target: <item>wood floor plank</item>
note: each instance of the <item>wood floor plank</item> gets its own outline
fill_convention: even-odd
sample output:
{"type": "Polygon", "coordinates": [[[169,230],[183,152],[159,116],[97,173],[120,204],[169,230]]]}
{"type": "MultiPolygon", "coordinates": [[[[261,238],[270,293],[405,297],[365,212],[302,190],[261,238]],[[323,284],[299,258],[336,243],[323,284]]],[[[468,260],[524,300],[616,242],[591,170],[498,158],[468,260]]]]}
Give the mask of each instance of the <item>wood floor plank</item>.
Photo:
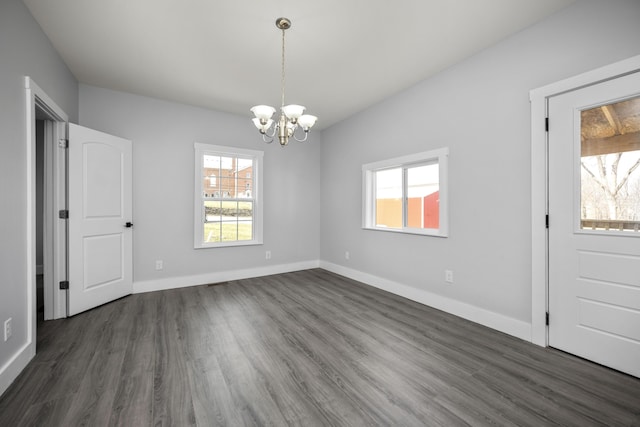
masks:
{"type": "Polygon", "coordinates": [[[188,364],[189,382],[196,421],[199,426],[229,426],[242,425],[242,419],[232,400],[232,396],[226,382],[216,353],[225,350],[224,340],[219,337],[227,332],[220,324],[220,314],[218,310],[211,317],[208,308],[216,305],[211,292],[207,292],[207,287],[194,288],[196,292],[194,303],[190,306],[187,321],[188,328],[193,336],[191,340],[190,357],[188,364]]]}
{"type": "Polygon", "coordinates": [[[76,425],[143,426],[261,426],[265,425],[314,426],[469,426],[640,426],[640,380],[553,349],[538,347],[518,339],[320,269],[302,271],[217,284],[133,295],[70,318],[39,324],[37,355],[0,399],[0,426],[65,426],[76,425]]]}
{"type": "Polygon", "coordinates": [[[47,425],[56,426],[60,426],[64,425],[65,420],[74,401],[74,394],[63,398],[48,400],[41,403],[32,403],[26,413],[22,414],[20,421],[13,424],[7,424],[5,425],[41,426],[47,425]]]}
{"type": "Polygon", "coordinates": [[[153,416],[153,374],[155,359],[155,339],[154,326],[157,322],[157,304],[138,295],[133,295],[132,300],[132,309],[136,310],[133,316],[125,354],[119,374],[109,424],[113,426],[125,426],[129,425],[144,426],[152,424],[153,416]]]}
{"type": "Polygon", "coordinates": [[[97,322],[91,325],[91,329],[94,335],[88,338],[94,344],[95,348],[89,363],[83,373],[82,381],[74,394],[74,398],[62,425],[72,425],[76,424],[98,426],[108,425],[118,382],[128,342],[127,338],[129,329],[134,313],[132,306],[133,298],[118,300],[117,303],[104,306],[102,311],[107,315],[102,318],[96,318],[97,322]]]}
{"type": "Polygon", "coordinates": [[[182,336],[185,326],[185,311],[183,293],[179,290],[170,290],[162,294],[156,301],[156,306],[159,313],[154,342],[155,361],[153,375],[153,388],[154,392],[153,411],[153,426],[169,426],[174,425],[187,426],[196,425],[195,415],[188,383],[186,379],[188,378],[186,358],[182,336]]]}

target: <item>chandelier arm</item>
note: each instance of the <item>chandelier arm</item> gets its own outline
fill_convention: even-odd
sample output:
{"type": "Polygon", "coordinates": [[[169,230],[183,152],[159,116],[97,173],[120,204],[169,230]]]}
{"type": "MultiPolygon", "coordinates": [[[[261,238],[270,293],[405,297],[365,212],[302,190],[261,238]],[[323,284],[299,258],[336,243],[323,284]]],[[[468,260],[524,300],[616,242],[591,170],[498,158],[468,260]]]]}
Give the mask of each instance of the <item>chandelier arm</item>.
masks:
{"type": "Polygon", "coordinates": [[[270,138],[274,138],[277,132],[278,126],[276,123],[274,126],[270,128],[271,130],[271,132],[264,131],[266,132],[262,135],[264,135],[268,136],[270,138]]]}
{"type": "Polygon", "coordinates": [[[296,137],[296,131],[298,128],[297,126],[292,135],[295,140],[299,142],[304,142],[307,140],[308,136],[308,131],[304,131],[304,138],[302,139],[298,139],[300,138],[296,137]]]}
{"type": "Polygon", "coordinates": [[[274,141],[274,139],[272,135],[269,140],[268,138],[267,140],[267,136],[266,134],[262,134],[262,138],[265,143],[270,144],[274,141]]]}

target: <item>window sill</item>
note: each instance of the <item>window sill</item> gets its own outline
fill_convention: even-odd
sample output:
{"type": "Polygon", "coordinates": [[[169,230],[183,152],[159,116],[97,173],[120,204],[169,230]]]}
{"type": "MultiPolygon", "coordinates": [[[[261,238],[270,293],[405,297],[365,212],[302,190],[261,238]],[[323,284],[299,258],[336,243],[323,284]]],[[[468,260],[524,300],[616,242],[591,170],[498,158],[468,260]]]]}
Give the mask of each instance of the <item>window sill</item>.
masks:
{"type": "Polygon", "coordinates": [[[362,229],[365,230],[378,231],[395,233],[427,236],[436,237],[447,238],[449,234],[442,230],[436,229],[423,229],[405,228],[401,229],[378,227],[371,227],[363,226],[362,229]]]}
{"type": "Polygon", "coordinates": [[[204,243],[198,246],[194,246],[194,249],[204,249],[232,247],[251,246],[261,245],[264,243],[260,240],[253,240],[249,241],[236,241],[224,242],[208,243],[204,243]]]}

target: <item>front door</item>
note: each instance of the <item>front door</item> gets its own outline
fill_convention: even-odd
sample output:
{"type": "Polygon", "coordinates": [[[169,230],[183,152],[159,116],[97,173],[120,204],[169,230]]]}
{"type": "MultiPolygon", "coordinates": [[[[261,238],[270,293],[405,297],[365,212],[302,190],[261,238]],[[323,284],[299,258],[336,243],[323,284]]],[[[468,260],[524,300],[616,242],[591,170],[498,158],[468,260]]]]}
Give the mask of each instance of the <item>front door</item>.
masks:
{"type": "Polygon", "coordinates": [[[549,345],[635,376],[640,377],[640,72],[628,75],[549,98],[549,182],[549,345]]]}
{"type": "Polygon", "coordinates": [[[132,293],[132,148],[130,141],[69,123],[68,175],[69,237],[69,268],[68,315],[70,316],[132,293]]]}

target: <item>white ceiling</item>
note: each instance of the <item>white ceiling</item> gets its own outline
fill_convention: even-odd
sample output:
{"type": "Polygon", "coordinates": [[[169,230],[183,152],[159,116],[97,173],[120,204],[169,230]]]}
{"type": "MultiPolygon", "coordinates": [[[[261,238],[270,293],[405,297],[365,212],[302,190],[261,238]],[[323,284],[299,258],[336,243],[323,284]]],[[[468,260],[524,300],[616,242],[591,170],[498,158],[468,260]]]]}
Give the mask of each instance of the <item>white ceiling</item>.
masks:
{"type": "Polygon", "coordinates": [[[565,7],[577,0],[216,0],[23,0],[77,79],[83,83],[249,116],[249,108],[257,104],[268,104],[278,108],[280,101],[281,32],[273,24],[282,15],[291,19],[293,27],[286,32],[286,103],[305,104],[308,113],[319,116],[317,128],[325,128],[434,74],[565,7]]]}

